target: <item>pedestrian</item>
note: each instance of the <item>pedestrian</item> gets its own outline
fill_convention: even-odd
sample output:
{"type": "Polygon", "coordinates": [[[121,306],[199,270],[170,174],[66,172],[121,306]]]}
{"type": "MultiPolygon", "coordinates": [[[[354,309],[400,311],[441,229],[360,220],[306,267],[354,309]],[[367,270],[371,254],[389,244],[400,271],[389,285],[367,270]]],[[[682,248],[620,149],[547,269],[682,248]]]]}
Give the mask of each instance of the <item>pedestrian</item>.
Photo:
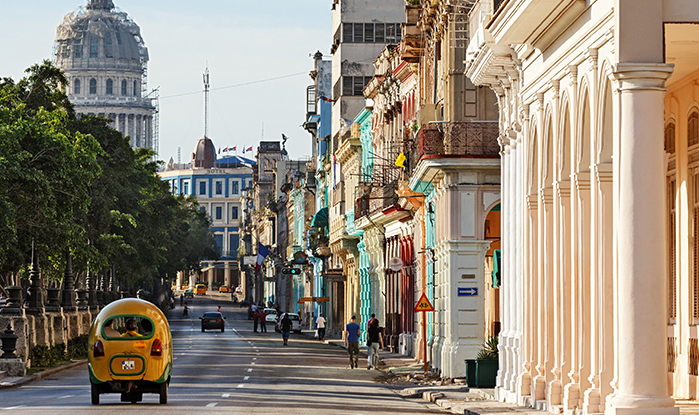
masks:
{"type": "Polygon", "coordinates": [[[368,329],[367,338],[367,345],[370,349],[370,353],[369,355],[371,359],[368,364],[367,370],[373,368],[378,370],[379,356],[379,345],[382,349],[384,347],[383,338],[379,324],[379,320],[374,318],[371,323],[368,329]]]}
{"type": "MultiPolygon", "coordinates": [[[[367,354],[368,354],[367,359],[367,364],[370,368],[371,365],[372,359],[372,349],[369,345],[368,340],[368,336],[367,338],[367,349],[368,347],[367,354]]],[[[371,325],[372,322],[376,319],[375,314],[376,313],[372,313],[370,318],[367,324],[367,331],[371,325]]]]}
{"type": "Polygon", "coordinates": [[[267,314],[264,309],[263,309],[260,314],[260,330],[261,332],[266,333],[267,331],[266,324],[267,314]]]}
{"type": "Polygon", "coordinates": [[[260,316],[259,312],[256,309],[253,314],[253,324],[254,332],[257,333],[258,331],[259,318],[260,316]]]}
{"type": "Polygon", "coordinates": [[[180,297],[180,305],[183,306],[184,304],[184,294],[181,294],[180,297]]]}
{"type": "Polygon", "coordinates": [[[350,362],[350,367],[353,368],[358,367],[359,344],[360,326],[356,322],[356,316],[352,314],[350,323],[346,324],[346,329],[344,335],[344,344],[348,351],[350,362]]]}
{"type": "Polygon", "coordinates": [[[218,312],[221,313],[221,306],[218,306],[217,309],[218,312]]]}
{"type": "Polygon", "coordinates": [[[189,316],[188,311],[188,307],[186,302],[185,301],[183,308],[183,318],[188,318],[189,316]]]}
{"type": "Polygon", "coordinates": [[[284,346],[288,346],[288,341],[291,329],[293,324],[287,313],[284,313],[282,318],[280,322],[280,327],[282,334],[283,340],[283,344],[284,346]]]}
{"type": "Polygon", "coordinates": [[[322,313],[319,313],[319,315],[316,320],[316,328],[318,335],[319,340],[322,342],[325,334],[325,325],[326,321],[322,313]]]}

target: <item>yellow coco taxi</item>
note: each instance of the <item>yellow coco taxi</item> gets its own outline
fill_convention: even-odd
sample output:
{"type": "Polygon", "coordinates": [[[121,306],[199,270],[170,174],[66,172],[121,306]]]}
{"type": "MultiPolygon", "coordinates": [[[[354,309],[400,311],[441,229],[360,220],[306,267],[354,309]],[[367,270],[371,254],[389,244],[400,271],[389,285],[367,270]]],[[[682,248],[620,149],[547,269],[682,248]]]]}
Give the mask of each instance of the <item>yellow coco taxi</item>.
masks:
{"type": "Polygon", "coordinates": [[[195,293],[198,295],[206,295],[207,290],[207,286],[204,284],[197,284],[195,288],[197,288],[196,289],[195,293]]]}
{"type": "Polygon", "coordinates": [[[88,365],[91,388],[92,405],[99,405],[99,395],[107,393],[121,393],[121,401],[135,403],[141,401],[143,393],[153,393],[160,394],[160,404],[167,404],[168,388],[172,370],[172,338],[167,319],[159,308],[149,302],[138,299],[129,298],[116,301],[106,306],[95,318],[90,329],[89,338],[88,365]]]}

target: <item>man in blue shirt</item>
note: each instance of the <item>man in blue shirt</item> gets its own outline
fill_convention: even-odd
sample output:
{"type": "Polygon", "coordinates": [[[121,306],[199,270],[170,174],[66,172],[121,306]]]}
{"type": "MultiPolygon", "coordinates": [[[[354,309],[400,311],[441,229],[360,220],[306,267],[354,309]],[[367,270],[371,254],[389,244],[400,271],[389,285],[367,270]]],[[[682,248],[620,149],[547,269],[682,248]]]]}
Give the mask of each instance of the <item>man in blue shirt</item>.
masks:
{"type": "Polygon", "coordinates": [[[351,322],[346,325],[344,344],[347,348],[349,355],[350,363],[350,367],[353,368],[358,367],[359,344],[360,326],[356,322],[356,316],[352,314],[351,318],[351,322]]]}

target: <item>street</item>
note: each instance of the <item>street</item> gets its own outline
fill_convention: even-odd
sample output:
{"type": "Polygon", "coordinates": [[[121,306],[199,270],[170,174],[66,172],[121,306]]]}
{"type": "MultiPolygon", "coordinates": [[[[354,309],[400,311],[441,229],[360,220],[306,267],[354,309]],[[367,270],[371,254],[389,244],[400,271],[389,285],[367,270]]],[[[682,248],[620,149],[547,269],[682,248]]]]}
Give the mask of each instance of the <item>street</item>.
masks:
{"type": "Polygon", "coordinates": [[[169,402],[165,408],[158,404],[158,394],[144,394],[142,402],[137,404],[121,403],[119,394],[100,395],[100,406],[90,405],[90,388],[86,365],[59,373],[46,379],[15,388],[0,390],[0,409],[24,414],[115,413],[124,411],[151,412],[165,410],[169,413],[192,414],[194,410],[210,413],[263,414],[367,414],[371,413],[428,414],[440,412],[422,402],[405,400],[397,395],[384,384],[375,382],[383,373],[366,370],[362,363],[359,369],[350,370],[346,351],[335,346],[325,344],[300,334],[292,334],[287,348],[282,346],[281,334],[274,332],[273,325],[268,324],[268,333],[254,333],[245,308],[234,307],[227,295],[216,293],[190,300],[190,319],[181,318],[182,307],[169,312],[174,348],[174,367],[169,393],[169,402]],[[199,317],[206,311],[214,311],[219,304],[226,319],[226,332],[210,331],[201,333],[199,317]]]}

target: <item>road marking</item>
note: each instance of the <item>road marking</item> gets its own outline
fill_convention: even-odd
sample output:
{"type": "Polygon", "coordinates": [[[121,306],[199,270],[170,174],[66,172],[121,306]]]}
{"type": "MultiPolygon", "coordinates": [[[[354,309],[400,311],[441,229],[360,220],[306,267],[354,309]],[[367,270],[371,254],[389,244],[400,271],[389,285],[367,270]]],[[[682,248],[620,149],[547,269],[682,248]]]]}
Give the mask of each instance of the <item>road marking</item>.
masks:
{"type": "Polygon", "coordinates": [[[21,406],[17,406],[11,407],[3,408],[3,410],[11,410],[21,408],[25,406],[23,405],[19,405],[21,406]]]}
{"type": "Polygon", "coordinates": [[[246,371],[249,373],[253,371],[253,370],[254,369],[250,368],[246,371]]]}
{"type": "Polygon", "coordinates": [[[253,361],[252,363],[251,361],[251,365],[255,365],[257,363],[253,361]]]}
{"type": "Polygon", "coordinates": [[[207,407],[214,407],[219,403],[215,402],[214,403],[210,403],[205,406],[207,407]]]}
{"type": "Polygon", "coordinates": [[[250,376],[245,376],[244,378],[244,382],[245,381],[249,380],[250,376]]]}
{"type": "Polygon", "coordinates": [[[172,358],[174,359],[172,360],[176,360],[179,358],[176,356],[172,358]]]}
{"type": "Polygon", "coordinates": [[[230,397],[230,394],[223,394],[222,396],[223,398],[227,398],[230,397]]]}
{"type": "Polygon", "coordinates": [[[245,387],[244,386],[244,384],[240,384],[236,387],[241,388],[245,387]]]}
{"type": "Polygon", "coordinates": [[[254,359],[253,357],[253,360],[257,360],[256,356],[254,359]]]}
{"type": "Polygon", "coordinates": [[[57,399],[64,399],[76,396],[74,395],[67,395],[65,396],[60,397],[57,399]]]}

